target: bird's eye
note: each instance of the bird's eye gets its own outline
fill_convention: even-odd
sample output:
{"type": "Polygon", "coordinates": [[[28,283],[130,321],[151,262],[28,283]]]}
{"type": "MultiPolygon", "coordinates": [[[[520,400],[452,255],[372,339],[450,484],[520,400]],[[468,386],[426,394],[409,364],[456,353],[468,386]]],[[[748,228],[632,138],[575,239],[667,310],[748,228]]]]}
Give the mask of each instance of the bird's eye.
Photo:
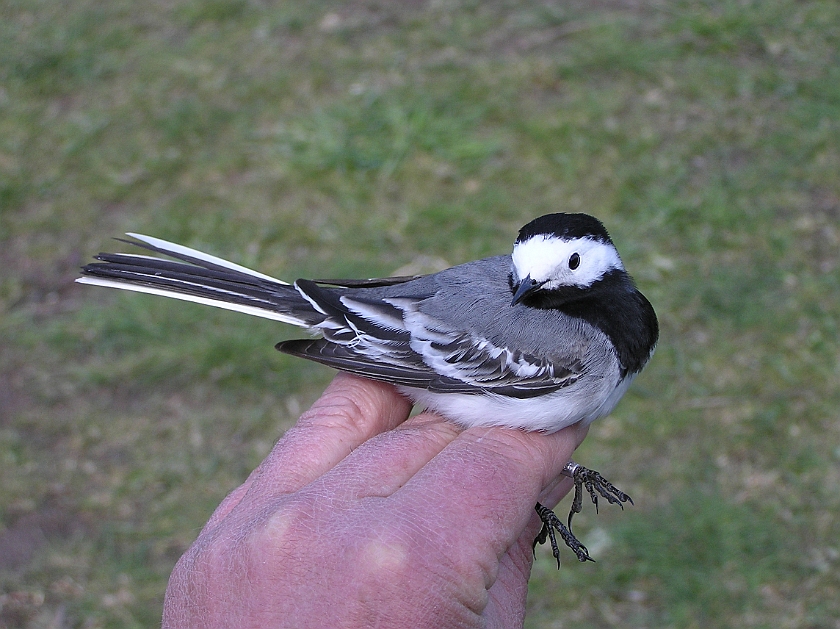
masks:
{"type": "Polygon", "coordinates": [[[577,253],[573,253],[570,257],[568,263],[570,270],[574,270],[578,268],[580,264],[580,255],[577,253]]]}

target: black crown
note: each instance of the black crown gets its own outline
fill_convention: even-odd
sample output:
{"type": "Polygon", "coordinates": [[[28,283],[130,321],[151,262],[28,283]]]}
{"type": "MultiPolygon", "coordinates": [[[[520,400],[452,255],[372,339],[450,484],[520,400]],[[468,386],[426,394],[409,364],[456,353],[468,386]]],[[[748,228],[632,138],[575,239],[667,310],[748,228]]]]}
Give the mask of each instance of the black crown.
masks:
{"type": "Polygon", "coordinates": [[[575,214],[559,213],[552,213],[535,219],[522,227],[515,243],[520,243],[539,235],[556,237],[562,239],[571,239],[588,237],[606,243],[612,244],[610,237],[603,224],[597,219],[589,215],[580,213],[575,214]]]}

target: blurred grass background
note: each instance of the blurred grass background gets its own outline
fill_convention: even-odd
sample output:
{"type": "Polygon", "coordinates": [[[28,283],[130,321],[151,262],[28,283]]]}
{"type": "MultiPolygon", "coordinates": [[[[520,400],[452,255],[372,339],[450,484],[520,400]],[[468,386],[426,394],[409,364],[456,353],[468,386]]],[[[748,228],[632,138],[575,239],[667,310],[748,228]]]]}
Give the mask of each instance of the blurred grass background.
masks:
{"type": "Polygon", "coordinates": [[[612,417],[596,422],[577,459],[601,471],[634,496],[636,507],[583,512],[575,526],[599,563],[578,566],[569,552],[559,573],[544,548],[538,553],[529,600],[528,627],[840,627],[840,290],[840,6],[834,0],[521,2],[456,0],[347,2],[0,0],[0,627],[144,627],[157,625],[168,572],[223,496],[241,481],[331,378],[330,371],[282,356],[272,346],[296,331],[242,315],[72,284],[79,266],[125,231],[146,233],[200,248],[280,277],[377,276],[507,252],[520,225],[547,211],[584,211],[602,218],[662,323],[658,354],[612,417]]]}

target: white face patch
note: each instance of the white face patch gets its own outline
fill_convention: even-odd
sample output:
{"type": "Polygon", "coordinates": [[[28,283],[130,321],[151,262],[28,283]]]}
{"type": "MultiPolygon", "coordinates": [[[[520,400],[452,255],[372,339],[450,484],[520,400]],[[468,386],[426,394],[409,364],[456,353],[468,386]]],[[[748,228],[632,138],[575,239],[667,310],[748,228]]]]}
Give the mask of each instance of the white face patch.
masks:
{"type": "Polygon", "coordinates": [[[515,245],[512,254],[514,280],[518,282],[528,276],[536,282],[543,283],[543,289],[555,289],[565,286],[589,287],[609,271],[614,269],[625,270],[615,246],[590,238],[577,238],[566,240],[551,236],[538,235],[515,245]],[[573,258],[575,253],[579,258],[579,262],[573,258]]]}

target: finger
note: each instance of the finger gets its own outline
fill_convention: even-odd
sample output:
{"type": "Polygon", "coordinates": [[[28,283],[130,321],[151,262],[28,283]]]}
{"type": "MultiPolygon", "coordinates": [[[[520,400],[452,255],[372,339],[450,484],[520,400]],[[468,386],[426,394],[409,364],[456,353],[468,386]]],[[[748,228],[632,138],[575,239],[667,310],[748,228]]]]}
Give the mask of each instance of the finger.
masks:
{"type": "MultiPolygon", "coordinates": [[[[460,430],[457,426],[434,414],[423,413],[411,418],[394,429],[377,435],[366,441],[340,461],[336,466],[307,485],[308,490],[351,500],[374,496],[384,497],[390,495],[405,483],[412,475],[456,437],[460,430]]],[[[203,533],[208,533],[239,505],[253,484],[256,478],[265,473],[265,463],[253,471],[245,482],[230,493],[217,508],[203,529],[203,533]]]]}
{"type": "Polygon", "coordinates": [[[547,486],[540,494],[537,501],[547,507],[554,508],[570,491],[574,486],[574,480],[566,476],[561,476],[547,486]]]}
{"type": "Polygon", "coordinates": [[[297,491],[334,467],[351,452],[373,436],[392,429],[406,419],[411,409],[411,403],[392,386],[346,374],[338,374],[320,398],[279,441],[258,469],[247,494],[261,494],[261,499],[297,491]]]}
{"type": "Polygon", "coordinates": [[[510,551],[501,557],[499,563],[499,576],[488,590],[487,606],[484,611],[485,618],[494,620],[492,625],[488,622],[488,627],[522,627],[524,622],[529,579],[533,562],[533,554],[531,550],[532,536],[529,540],[522,539],[517,542],[510,551]]]}
{"type": "Polygon", "coordinates": [[[422,413],[410,419],[395,429],[378,435],[362,444],[332,469],[306,488],[323,495],[327,490],[334,498],[352,500],[370,497],[388,497],[399,489],[425,465],[438,454],[459,435],[462,429],[433,413],[422,413]]]}
{"type": "Polygon", "coordinates": [[[577,427],[570,427],[550,435],[498,428],[467,430],[418,472],[394,497],[407,502],[405,508],[413,508],[423,513],[427,523],[452,551],[450,558],[464,575],[483,580],[487,586],[494,581],[499,558],[515,544],[532,518],[535,503],[543,489],[559,476],[578,443],[579,434],[577,427]]]}

